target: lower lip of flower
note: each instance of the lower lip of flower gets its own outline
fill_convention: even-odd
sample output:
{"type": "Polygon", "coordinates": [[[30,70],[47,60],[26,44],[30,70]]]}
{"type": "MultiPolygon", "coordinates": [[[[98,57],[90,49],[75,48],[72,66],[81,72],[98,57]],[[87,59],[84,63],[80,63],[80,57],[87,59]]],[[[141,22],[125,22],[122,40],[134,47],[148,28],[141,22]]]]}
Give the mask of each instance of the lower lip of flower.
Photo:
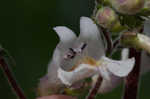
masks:
{"type": "Polygon", "coordinates": [[[100,66],[101,62],[94,59],[94,58],[87,56],[86,56],[81,59],[77,61],[77,63],[69,70],[71,71],[75,70],[80,64],[87,64],[91,66],[95,66],[94,67],[100,66]]]}

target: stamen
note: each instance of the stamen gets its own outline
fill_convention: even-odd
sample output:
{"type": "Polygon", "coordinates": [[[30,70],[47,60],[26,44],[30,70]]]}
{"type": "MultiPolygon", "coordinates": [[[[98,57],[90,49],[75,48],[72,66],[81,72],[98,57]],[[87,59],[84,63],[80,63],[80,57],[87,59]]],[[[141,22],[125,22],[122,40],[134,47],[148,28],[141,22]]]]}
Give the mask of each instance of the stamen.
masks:
{"type": "Polygon", "coordinates": [[[73,59],[76,55],[77,54],[75,50],[73,48],[69,48],[69,50],[64,57],[64,59],[68,60],[69,59],[73,59]]]}
{"type": "Polygon", "coordinates": [[[82,53],[85,48],[86,48],[87,44],[86,43],[82,43],[78,49],[78,53],[82,53]]]}
{"type": "Polygon", "coordinates": [[[69,48],[70,51],[74,54],[76,54],[76,52],[73,48],[69,48]]]}
{"type": "Polygon", "coordinates": [[[69,60],[69,59],[73,59],[76,55],[82,53],[85,48],[86,48],[87,44],[85,43],[81,43],[81,45],[77,48],[69,48],[69,50],[64,57],[64,59],[69,60]]]}

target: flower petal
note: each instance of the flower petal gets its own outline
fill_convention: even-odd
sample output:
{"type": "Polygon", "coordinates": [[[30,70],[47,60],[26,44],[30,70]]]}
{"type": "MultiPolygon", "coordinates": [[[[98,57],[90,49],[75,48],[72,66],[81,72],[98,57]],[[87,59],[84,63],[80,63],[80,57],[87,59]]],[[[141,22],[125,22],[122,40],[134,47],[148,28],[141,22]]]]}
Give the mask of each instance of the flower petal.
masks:
{"type": "Polygon", "coordinates": [[[61,41],[63,42],[67,42],[71,40],[74,40],[76,37],[75,33],[73,31],[66,27],[62,26],[58,26],[54,28],[54,29],[58,35],[61,41]]]}
{"type": "Polygon", "coordinates": [[[99,71],[100,75],[104,78],[102,79],[109,80],[110,80],[109,73],[109,72],[106,66],[102,65],[104,66],[101,66],[99,67],[99,71]]]}
{"type": "Polygon", "coordinates": [[[129,49],[128,48],[124,48],[121,53],[121,60],[125,60],[128,59],[129,55],[129,49]]]}
{"type": "Polygon", "coordinates": [[[100,35],[99,31],[96,25],[90,18],[86,17],[81,17],[80,20],[80,36],[84,37],[85,38],[92,38],[90,37],[96,38],[100,35]]]}
{"type": "Polygon", "coordinates": [[[82,65],[78,65],[80,66],[75,69],[75,70],[68,72],[64,71],[63,69],[59,68],[58,73],[58,79],[59,77],[63,84],[64,83],[65,85],[69,85],[69,86],[76,82],[80,80],[84,80],[83,79],[91,76],[97,73],[98,73],[97,67],[91,66],[87,64],[80,64],[82,65]]]}
{"type": "Polygon", "coordinates": [[[81,17],[80,22],[80,34],[78,40],[77,38],[78,42],[82,42],[87,43],[87,51],[86,51],[90,57],[92,57],[97,60],[98,59],[103,55],[104,55],[104,50],[105,50],[103,42],[101,38],[100,33],[97,26],[96,25],[90,18],[86,17],[81,17]]]}
{"type": "MultiPolygon", "coordinates": [[[[53,57],[49,64],[48,65],[48,70],[47,77],[48,79],[47,80],[47,84],[43,85],[44,86],[48,85],[48,88],[54,92],[58,91],[60,87],[61,88],[63,86],[62,82],[60,80],[57,75],[57,72],[60,66],[61,54],[60,50],[59,50],[56,48],[54,52],[53,57]],[[56,91],[55,89],[56,87],[56,91]]],[[[43,81],[43,84],[46,83],[46,81],[43,81]]]]}
{"type": "Polygon", "coordinates": [[[48,76],[47,75],[43,77],[40,79],[40,81],[38,85],[38,90],[37,90],[39,95],[42,96],[46,96],[47,95],[59,93],[63,87],[64,86],[61,82],[60,80],[59,82],[55,80],[50,79],[52,80],[50,81],[48,76]]]}
{"type": "Polygon", "coordinates": [[[63,26],[58,26],[54,28],[54,29],[58,35],[61,41],[58,43],[53,53],[52,61],[50,61],[48,68],[48,76],[52,74],[57,76],[56,74],[58,73],[56,72],[60,66],[61,65],[61,61],[62,61],[65,54],[68,49],[71,48],[74,43],[75,39],[77,38],[74,32],[68,28],[63,26]]]}
{"type": "Polygon", "coordinates": [[[135,63],[135,59],[133,58],[125,60],[119,61],[112,60],[104,56],[105,57],[102,57],[103,60],[106,64],[109,71],[115,75],[121,77],[127,76],[131,71],[133,68],[135,63]]]}
{"type": "Polygon", "coordinates": [[[48,63],[48,77],[49,75],[51,79],[52,77],[50,76],[54,76],[57,75],[57,71],[60,66],[61,54],[61,52],[59,50],[55,49],[52,59],[52,61],[50,61],[49,65],[48,63]]]}

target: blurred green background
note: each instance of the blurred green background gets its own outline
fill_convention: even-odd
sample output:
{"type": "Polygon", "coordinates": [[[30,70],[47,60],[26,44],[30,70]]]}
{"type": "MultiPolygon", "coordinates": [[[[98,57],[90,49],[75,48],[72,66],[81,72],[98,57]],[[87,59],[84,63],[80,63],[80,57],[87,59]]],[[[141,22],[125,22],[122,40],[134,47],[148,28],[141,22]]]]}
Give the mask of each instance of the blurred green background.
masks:
{"type": "MultiPolygon", "coordinates": [[[[55,47],[58,42],[58,38],[56,34],[52,29],[52,27],[60,25],[64,25],[72,29],[77,33],[79,33],[79,20],[80,16],[90,16],[92,10],[93,0],[37,0],[4,0],[0,2],[0,44],[9,51],[9,53],[13,56],[15,60],[17,65],[11,67],[14,73],[19,84],[20,84],[28,98],[29,99],[35,99],[36,93],[35,95],[36,88],[39,78],[46,74],[47,69],[47,65],[52,55],[53,51],[55,47]]],[[[11,89],[1,70],[0,71],[0,99],[17,99],[11,89]]],[[[149,91],[150,87],[150,72],[142,77],[140,91],[140,99],[149,99],[150,97],[149,91]]],[[[110,93],[102,95],[98,95],[96,99],[121,99],[122,93],[122,86],[110,93]]]]}

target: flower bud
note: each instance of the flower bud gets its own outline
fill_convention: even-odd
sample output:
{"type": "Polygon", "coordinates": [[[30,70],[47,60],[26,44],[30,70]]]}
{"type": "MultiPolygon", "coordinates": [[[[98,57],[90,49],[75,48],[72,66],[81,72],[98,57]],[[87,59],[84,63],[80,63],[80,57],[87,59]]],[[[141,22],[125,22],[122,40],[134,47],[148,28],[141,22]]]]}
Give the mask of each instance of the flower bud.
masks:
{"type": "Polygon", "coordinates": [[[147,36],[139,33],[133,32],[129,32],[131,31],[123,33],[121,40],[122,45],[124,45],[128,47],[132,47],[136,49],[141,49],[147,51],[150,55],[150,38],[147,36]]]}
{"type": "Polygon", "coordinates": [[[144,6],[145,0],[110,0],[110,2],[112,5],[119,13],[131,15],[135,14],[141,11],[141,10],[144,6]]]}
{"type": "Polygon", "coordinates": [[[105,8],[100,8],[97,13],[96,16],[96,22],[104,28],[110,29],[115,25],[118,20],[118,16],[116,14],[112,9],[108,7],[103,7],[105,8]]]}

